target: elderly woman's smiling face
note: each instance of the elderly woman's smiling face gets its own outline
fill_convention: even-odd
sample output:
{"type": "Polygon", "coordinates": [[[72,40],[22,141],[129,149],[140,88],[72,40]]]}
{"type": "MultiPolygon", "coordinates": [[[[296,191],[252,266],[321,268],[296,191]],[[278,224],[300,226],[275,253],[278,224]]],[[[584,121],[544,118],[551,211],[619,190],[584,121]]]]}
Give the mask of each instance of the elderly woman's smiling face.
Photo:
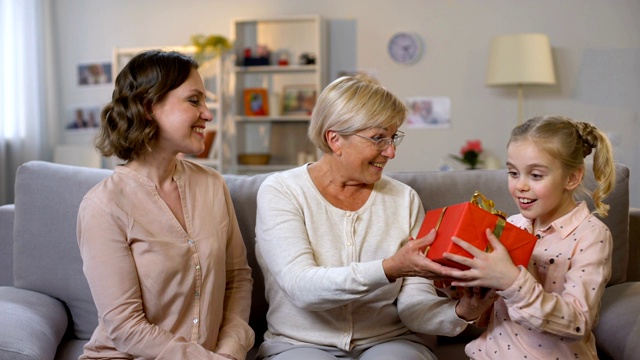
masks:
{"type": "Polygon", "coordinates": [[[368,184],[372,184],[380,180],[384,168],[388,161],[394,158],[396,154],[396,148],[402,140],[404,134],[400,132],[395,128],[373,128],[365,130],[349,136],[342,136],[341,147],[341,162],[352,180],[368,184]]]}

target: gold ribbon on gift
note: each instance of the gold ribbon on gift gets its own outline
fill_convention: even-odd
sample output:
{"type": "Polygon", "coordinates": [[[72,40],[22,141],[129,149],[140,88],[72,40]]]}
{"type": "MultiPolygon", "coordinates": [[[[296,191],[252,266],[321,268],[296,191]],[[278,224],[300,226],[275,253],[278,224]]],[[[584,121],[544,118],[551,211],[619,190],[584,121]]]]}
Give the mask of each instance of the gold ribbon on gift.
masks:
{"type": "MultiPolygon", "coordinates": [[[[448,207],[446,206],[442,208],[440,216],[434,228],[437,232],[441,223],[445,213],[448,207]]],[[[422,253],[426,256],[429,250],[430,250],[430,246],[429,247],[428,245],[422,253]]]]}
{"type": "MultiPolygon", "coordinates": [[[[496,225],[493,230],[493,234],[499,239],[505,227],[506,223],[506,213],[499,210],[495,209],[495,205],[493,201],[486,198],[483,194],[476,190],[470,201],[473,204],[478,206],[482,209],[489,212],[494,215],[498,216],[498,221],[497,219],[496,225]]],[[[484,252],[491,252],[494,250],[489,243],[484,252]]]]}
{"type": "Polygon", "coordinates": [[[476,205],[492,214],[496,215],[503,219],[506,219],[506,213],[499,210],[495,209],[495,203],[491,200],[486,198],[483,194],[476,190],[470,201],[472,204],[476,205]]]}

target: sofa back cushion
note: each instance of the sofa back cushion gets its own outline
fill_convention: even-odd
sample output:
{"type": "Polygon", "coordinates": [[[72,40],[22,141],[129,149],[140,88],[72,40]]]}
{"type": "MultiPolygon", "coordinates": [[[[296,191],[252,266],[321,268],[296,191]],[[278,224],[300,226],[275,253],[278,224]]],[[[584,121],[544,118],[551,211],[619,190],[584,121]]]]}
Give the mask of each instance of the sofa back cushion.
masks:
{"type": "Polygon", "coordinates": [[[252,301],[250,319],[250,324],[256,335],[255,343],[260,344],[263,339],[263,335],[267,328],[266,315],[268,307],[265,297],[264,277],[256,259],[255,250],[256,198],[259,187],[262,183],[270,174],[262,174],[250,176],[240,175],[232,175],[226,174],[224,177],[230,192],[243,238],[246,245],[248,261],[252,271],[253,282],[252,301]]]}
{"type": "MultiPolygon", "coordinates": [[[[608,216],[602,219],[611,231],[614,243],[612,258],[612,274],[607,286],[609,286],[625,282],[627,279],[627,265],[630,260],[629,253],[630,249],[629,240],[629,208],[630,204],[629,185],[629,179],[630,171],[625,165],[617,164],[616,168],[617,172],[616,185],[611,194],[603,201],[611,206],[608,212],[608,216]]],[[[595,182],[591,171],[586,178],[586,183],[589,189],[595,188],[595,182]]],[[[594,209],[592,201],[587,199],[591,209],[594,209]]]]}
{"type": "Polygon", "coordinates": [[[76,337],[82,339],[89,339],[97,324],[97,312],[82,267],[82,261],[76,239],[77,212],[81,201],[87,191],[104,178],[110,174],[110,170],[94,169],[34,161],[20,166],[16,174],[15,199],[14,251],[14,286],[46,294],[62,301],[71,313],[73,321],[73,331],[76,337]]]}

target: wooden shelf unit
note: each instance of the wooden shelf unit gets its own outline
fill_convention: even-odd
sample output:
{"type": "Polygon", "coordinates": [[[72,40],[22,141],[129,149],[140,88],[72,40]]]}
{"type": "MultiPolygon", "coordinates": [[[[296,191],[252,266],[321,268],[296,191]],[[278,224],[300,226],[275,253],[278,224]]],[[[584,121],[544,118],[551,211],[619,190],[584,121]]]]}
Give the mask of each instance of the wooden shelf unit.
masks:
{"type": "Polygon", "coordinates": [[[302,153],[317,157],[317,150],[308,139],[306,132],[309,124],[310,114],[283,114],[282,109],[283,91],[286,86],[308,86],[314,89],[316,98],[327,83],[326,29],[325,20],[316,15],[258,19],[237,19],[232,22],[232,31],[234,38],[235,65],[233,72],[235,87],[233,97],[235,135],[232,140],[231,153],[232,172],[236,173],[251,174],[284,170],[300,165],[299,160],[302,153]],[[267,90],[269,106],[267,116],[246,116],[244,109],[244,90],[249,88],[263,88],[267,90]],[[258,45],[266,46],[270,50],[269,65],[244,66],[246,48],[255,54],[258,45]],[[267,153],[271,155],[269,163],[265,165],[246,165],[238,163],[238,155],[246,153],[267,153]],[[315,58],[315,64],[299,64],[298,60],[303,53],[312,54],[315,58]],[[288,65],[277,65],[281,52],[288,53],[288,65]]]}

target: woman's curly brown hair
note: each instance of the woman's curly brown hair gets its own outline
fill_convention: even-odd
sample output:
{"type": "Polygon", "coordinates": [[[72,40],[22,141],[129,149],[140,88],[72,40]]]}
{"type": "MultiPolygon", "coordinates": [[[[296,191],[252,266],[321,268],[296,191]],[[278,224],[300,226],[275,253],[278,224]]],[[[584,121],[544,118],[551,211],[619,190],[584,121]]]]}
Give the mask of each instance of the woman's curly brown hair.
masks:
{"type": "Polygon", "coordinates": [[[153,121],[152,106],[162,100],[169,92],[178,87],[187,80],[192,70],[196,70],[199,66],[195,60],[183,54],[173,51],[149,50],[140,53],[131,59],[120,72],[117,76],[111,102],[102,109],[100,129],[94,141],[96,148],[106,157],[114,156],[126,161],[132,160],[140,157],[150,150],[153,143],[157,139],[158,128],[157,123],[153,121]]]}

